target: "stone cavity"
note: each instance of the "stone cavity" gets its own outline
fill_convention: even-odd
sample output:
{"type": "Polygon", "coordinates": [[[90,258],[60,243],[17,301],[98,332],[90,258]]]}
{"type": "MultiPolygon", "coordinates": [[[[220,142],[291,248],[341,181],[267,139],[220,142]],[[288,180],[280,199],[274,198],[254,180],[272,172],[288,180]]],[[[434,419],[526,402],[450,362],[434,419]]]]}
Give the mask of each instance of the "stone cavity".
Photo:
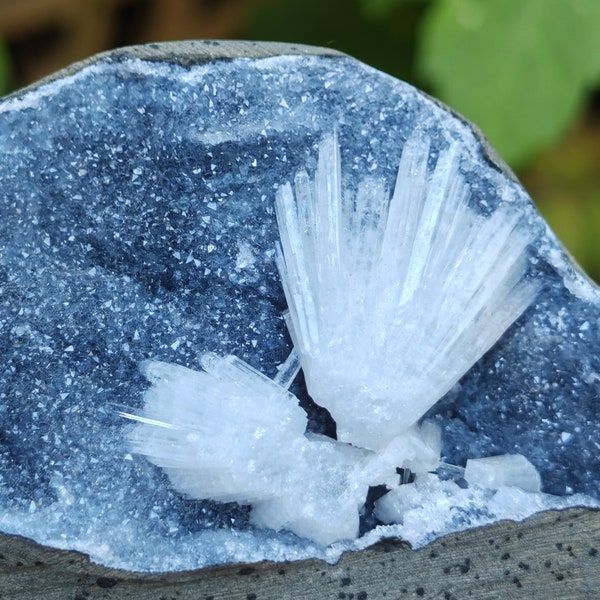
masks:
{"type": "MultiPolygon", "coordinates": [[[[536,510],[573,505],[598,505],[600,470],[600,295],[563,250],[520,185],[496,165],[468,124],[410,86],[344,56],[292,56],[219,60],[183,67],[176,58],[148,61],[122,54],[103,58],[74,73],[0,101],[0,496],[0,529],[50,545],[89,552],[95,562],[140,571],[183,570],[221,563],[320,558],[334,562],[344,550],[363,547],[387,535],[400,535],[417,547],[442,534],[502,518],[522,519],[536,510]],[[394,474],[387,503],[397,494],[416,494],[396,524],[384,525],[373,500],[359,508],[359,539],[322,545],[273,526],[257,528],[248,505],[194,499],[174,488],[165,472],[131,450],[127,436],[140,425],[121,418],[121,412],[142,416],[149,384],[138,366],[145,361],[173,363],[200,373],[205,353],[237,357],[268,378],[287,383],[295,366],[278,370],[293,348],[282,314],[287,307],[273,250],[279,237],[274,201],[278,187],[304,170],[313,181],[321,141],[335,131],[339,142],[342,179],[351,196],[369,179],[392,191],[405,143],[417,129],[430,144],[427,174],[433,175],[442,156],[456,144],[459,171],[471,194],[467,211],[490,220],[498,210],[521,214],[519,226],[529,240],[524,278],[539,289],[532,304],[424,416],[429,435],[441,430],[441,465],[435,473],[412,478],[394,474]],[[464,468],[468,459],[506,454],[523,454],[541,475],[543,496],[504,486],[495,491],[468,486],[446,464],[464,468]]],[[[289,388],[305,411],[310,436],[335,434],[334,419],[311,401],[301,375],[289,388]]],[[[292,405],[290,428],[299,433],[301,415],[292,405]]],[[[225,414],[214,426],[224,429],[234,417],[225,414]]]]}

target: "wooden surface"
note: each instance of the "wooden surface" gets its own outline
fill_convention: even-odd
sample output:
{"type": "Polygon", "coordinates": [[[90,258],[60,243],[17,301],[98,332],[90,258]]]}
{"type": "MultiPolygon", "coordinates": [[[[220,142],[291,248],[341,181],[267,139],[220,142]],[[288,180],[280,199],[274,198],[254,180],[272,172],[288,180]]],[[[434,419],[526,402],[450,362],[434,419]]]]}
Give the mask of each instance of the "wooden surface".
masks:
{"type": "Polygon", "coordinates": [[[456,599],[552,599],[600,598],[600,511],[571,509],[563,512],[552,511],[537,515],[522,523],[505,522],[445,537],[418,551],[397,540],[385,541],[364,551],[345,554],[335,566],[312,559],[290,563],[264,563],[249,565],[236,565],[170,574],[139,574],[109,569],[93,564],[82,554],[45,548],[23,538],[0,534],[0,597],[15,600],[86,600],[127,598],[135,600],[196,600],[333,599],[362,600],[415,598],[456,599]]]}

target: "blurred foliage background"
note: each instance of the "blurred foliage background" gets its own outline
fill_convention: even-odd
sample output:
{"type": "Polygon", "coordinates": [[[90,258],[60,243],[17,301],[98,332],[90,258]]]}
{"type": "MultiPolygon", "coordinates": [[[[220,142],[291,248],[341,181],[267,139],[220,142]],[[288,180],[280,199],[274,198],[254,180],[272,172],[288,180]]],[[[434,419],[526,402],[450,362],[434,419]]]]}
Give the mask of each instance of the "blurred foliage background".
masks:
{"type": "Polygon", "coordinates": [[[97,52],[122,45],[177,39],[226,38],[298,42],[335,48],[409,82],[441,99],[476,123],[518,175],[559,237],[589,274],[600,282],[600,0],[0,0],[0,91],[4,93],[27,84],[52,71],[97,52]]]}

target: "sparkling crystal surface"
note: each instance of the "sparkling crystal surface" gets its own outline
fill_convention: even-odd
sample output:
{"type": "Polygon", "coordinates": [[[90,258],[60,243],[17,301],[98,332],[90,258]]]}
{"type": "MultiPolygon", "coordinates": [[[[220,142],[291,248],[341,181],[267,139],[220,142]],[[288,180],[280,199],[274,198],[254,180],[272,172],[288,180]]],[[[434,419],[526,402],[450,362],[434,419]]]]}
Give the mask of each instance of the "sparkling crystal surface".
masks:
{"type": "MultiPolygon", "coordinates": [[[[600,294],[568,258],[519,185],[492,163],[469,126],[411,87],[349,58],[286,56],[267,59],[219,61],[187,68],[175,64],[105,59],[74,74],[0,103],[0,438],[0,528],[47,544],[84,550],[104,564],[144,570],[184,569],[224,562],[316,556],[333,560],[343,551],[397,531],[418,546],[437,535],[486,521],[474,506],[491,498],[473,491],[456,518],[437,512],[454,482],[422,482],[415,494],[430,486],[431,511],[424,498],[414,523],[374,529],[358,542],[323,547],[290,534],[250,526],[247,507],[191,499],[173,489],[162,471],[130,451],[120,411],[140,409],[147,384],[139,365],[150,358],[198,369],[204,353],[233,354],[271,378],[290,353],[291,343],[282,317],[286,304],[274,257],[278,236],[275,209],[276,188],[300,170],[316,171],[318,140],[335,130],[339,138],[344,179],[352,187],[369,174],[393,188],[403,145],[416,126],[430,137],[433,151],[453,140],[460,144],[465,181],[476,193],[471,208],[487,216],[503,201],[519,206],[536,239],[527,273],[541,288],[533,304],[486,355],[426,415],[442,428],[443,462],[463,467],[469,458],[522,453],[540,472],[543,491],[562,498],[537,502],[538,509],[600,500],[600,294]],[[442,523],[432,530],[417,525],[439,514],[442,523]]],[[[332,434],[332,419],[312,405],[301,380],[291,387],[307,410],[310,430],[332,434]]],[[[518,496],[484,518],[522,518],[537,503],[518,496]],[[505,510],[515,501],[515,513],[505,510]]]]}

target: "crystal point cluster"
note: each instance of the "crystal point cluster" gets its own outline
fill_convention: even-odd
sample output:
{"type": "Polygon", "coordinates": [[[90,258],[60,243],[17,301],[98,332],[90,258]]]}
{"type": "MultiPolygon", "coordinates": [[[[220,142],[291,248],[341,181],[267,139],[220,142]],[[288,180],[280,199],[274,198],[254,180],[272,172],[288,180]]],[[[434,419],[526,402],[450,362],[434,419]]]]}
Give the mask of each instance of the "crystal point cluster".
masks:
{"type": "Polygon", "coordinates": [[[143,415],[122,414],[140,423],[129,436],[134,450],[142,453],[165,470],[174,486],[188,496],[253,505],[251,520],[258,525],[279,529],[283,527],[300,533],[325,545],[342,538],[354,538],[358,531],[358,511],[363,502],[367,473],[362,464],[365,452],[322,436],[311,439],[305,436],[307,415],[298,405],[298,401],[285,389],[233,356],[204,355],[202,372],[167,363],[151,362],[144,364],[145,374],[153,384],[146,394],[143,415]]]}
{"type": "Polygon", "coordinates": [[[361,179],[355,192],[344,185],[337,135],[326,135],[321,142],[314,180],[304,170],[278,189],[276,208],[281,243],[277,245],[278,267],[289,308],[286,319],[312,399],[329,410],[336,422],[338,440],[305,436],[306,417],[293,394],[236,358],[203,357],[203,373],[163,363],[145,365],[152,383],[142,416],[126,415],[141,422],[131,435],[134,448],[166,471],[176,489],[195,497],[252,504],[251,522],[276,529],[286,529],[324,545],[359,535],[359,511],[371,486],[387,485],[394,489],[397,469],[423,474],[438,467],[441,448],[439,428],[429,422],[420,427],[415,424],[497,340],[533,300],[538,287],[525,279],[527,245],[533,242],[532,231],[519,225],[519,212],[503,204],[489,216],[478,215],[469,205],[472,195],[459,170],[460,154],[456,143],[441,152],[430,174],[430,140],[416,133],[405,142],[394,191],[390,199],[381,180],[361,179]]]}
{"type": "Polygon", "coordinates": [[[294,192],[289,184],[279,188],[277,214],[283,250],[278,263],[290,310],[288,323],[312,397],[330,411],[336,421],[339,439],[373,450],[381,449],[425,414],[495,342],[532,301],[538,287],[524,278],[527,261],[525,249],[533,240],[533,232],[520,224],[521,212],[504,203],[489,217],[478,214],[469,205],[474,199],[459,169],[460,153],[455,143],[442,151],[429,174],[430,145],[427,137],[416,133],[404,143],[394,191],[390,199],[382,182],[368,178],[359,182],[357,190],[342,190],[341,166],[335,137],[327,137],[320,143],[320,158],[314,184],[304,172],[296,177],[294,192]]]}

